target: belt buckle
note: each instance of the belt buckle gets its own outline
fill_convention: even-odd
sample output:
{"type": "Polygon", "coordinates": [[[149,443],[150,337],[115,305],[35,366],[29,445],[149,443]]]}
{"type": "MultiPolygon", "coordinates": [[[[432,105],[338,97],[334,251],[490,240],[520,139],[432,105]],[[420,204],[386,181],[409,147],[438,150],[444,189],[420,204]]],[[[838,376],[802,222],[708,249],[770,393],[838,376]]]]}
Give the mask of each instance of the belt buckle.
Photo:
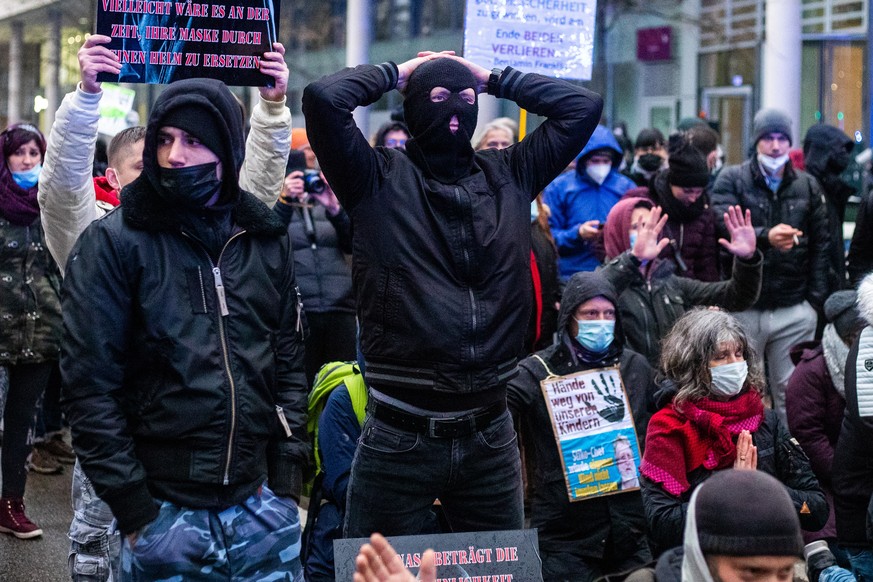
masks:
{"type": "Polygon", "coordinates": [[[431,437],[438,438],[451,438],[459,436],[465,436],[476,432],[476,423],[474,414],[460,417],[436,418],[428,417],[428,432],[431,437]],[[465,432],[461,429],[466,425],[469,430],[465,432]]]}

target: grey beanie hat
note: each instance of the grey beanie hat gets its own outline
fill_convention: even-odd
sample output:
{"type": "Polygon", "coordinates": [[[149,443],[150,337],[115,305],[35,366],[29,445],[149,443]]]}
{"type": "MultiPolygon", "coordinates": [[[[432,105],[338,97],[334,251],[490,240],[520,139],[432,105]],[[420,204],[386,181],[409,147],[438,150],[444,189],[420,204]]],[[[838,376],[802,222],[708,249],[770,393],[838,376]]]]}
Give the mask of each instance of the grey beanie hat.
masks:
{"type": "Polygon", "coordinates": [[[841,290],[830,295],[824,303],[824,313],[827,321],[833,324],[838,335],[844,340],[850,337],[864,322],[860,315],[856,304],[857,298],[857,294],[855,290],[841,290]]]}
{"type": "Polygon", "coordinates": [[[756,113],[753,123],[753,144],[757,144],[762,137],[771,133],[780,133],[786,136],[791,144],[792,142],[792,136],[791,119],[784,112],[774,109],[762,109],[756,113]]]}
{"type": "Polygon", "coordinates": [[[704,482],[696,496],[695,512],[699,546],[704,555],[753,556],[801,556],[804,545],[797,511],[783,484],[768,474],[758,470],[737,470],[732,469],[718,472],[704,482]]]}

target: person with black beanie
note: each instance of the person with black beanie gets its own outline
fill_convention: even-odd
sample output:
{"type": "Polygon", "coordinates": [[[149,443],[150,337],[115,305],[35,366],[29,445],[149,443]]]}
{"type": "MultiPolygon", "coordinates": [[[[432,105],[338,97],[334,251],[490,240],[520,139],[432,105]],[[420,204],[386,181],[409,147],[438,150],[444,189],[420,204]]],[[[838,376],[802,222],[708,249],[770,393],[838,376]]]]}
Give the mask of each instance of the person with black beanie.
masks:
{"type": "Polygon", "coordinates": [[[209,570],[213,579],[253,579],[278,572],[297,580],[303,579],[299,556],[300,526],[296,503],[310,454],[305,428],[307,389],[303,365],[304,320],[295,281],[291,246],[284,223],[264,204],[238,186],[244,152],[242,120],[237,102],[223,82],[194,78],[169,85],[155,102],[146,130],[142,174],[125,188],[120,207],[86,228],[69,256],[62,300],[64,330],[61,359],[62,401],[71,428],[74,450],[97,495],[108,504],[123,536],[122,563],[124,579],[194,578],[209,570]]]}
{"type": "Polygon", "coordinates": [[[407,62],[349,67],[306,86],[302,108],[312,147],[331,186],[352,220],[353,272],[362,351],[370,394],[368,414],[352,467],[347,499],[346,536],[359,538],[378,531],[386,535],[418,534],[427,520],[430,506],[437,497],[454,532],[523,528],[522,488],[519,453],[505,395],[527,328],[530,306],[530,202],[580,152],[599,121],[603,101],[596,94],[567,82],[510,68],[487,70],[452,53],[423,52],[407,62]],[[510,100],[547,120],[521,142],[507,148],[474,151],[470,143],[476,127],[479,92],[510,100]],[[404,151],[370,146],[353,121],[353,109],[373,103],[395,87],[405,94],[404,113],[411,136],[404,151]]]}
{"type": "Polygon", "coordinates": [[[705,157],[691,142],[685,134],[675,134],[670,137],[669,149],[670,167],[654,174],[646,189],[636,189],[627,193],[626,197],[645,195],[665,211],[669,218],[662,233],[670,240],[670,244],[662,257],[671,261],[675,268],[675,274],[705,282],[711,282],[720,280],[718,264],[719,253],[717,241],[715,216],[709,205],[710,172],[705,157]]]}

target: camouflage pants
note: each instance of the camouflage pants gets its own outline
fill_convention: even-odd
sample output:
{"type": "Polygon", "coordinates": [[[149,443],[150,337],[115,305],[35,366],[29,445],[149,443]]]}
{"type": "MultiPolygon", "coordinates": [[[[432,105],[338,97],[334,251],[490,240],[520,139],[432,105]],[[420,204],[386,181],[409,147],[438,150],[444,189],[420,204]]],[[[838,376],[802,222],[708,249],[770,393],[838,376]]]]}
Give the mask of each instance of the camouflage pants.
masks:
{"type": "Polygon", "coordinates": [[[133,547],[125,538],[122,549],[122,580],[180,582],[232,580],[237,581],[279,581],[302,582],[303,577],[300,559],[300,526],[298,509],[293,500],[278,497],[264,485],[261,490],[241,504],[221,511],[182,508],[166,501],[162,502],[157,519],[143,528],[133,547]]]}

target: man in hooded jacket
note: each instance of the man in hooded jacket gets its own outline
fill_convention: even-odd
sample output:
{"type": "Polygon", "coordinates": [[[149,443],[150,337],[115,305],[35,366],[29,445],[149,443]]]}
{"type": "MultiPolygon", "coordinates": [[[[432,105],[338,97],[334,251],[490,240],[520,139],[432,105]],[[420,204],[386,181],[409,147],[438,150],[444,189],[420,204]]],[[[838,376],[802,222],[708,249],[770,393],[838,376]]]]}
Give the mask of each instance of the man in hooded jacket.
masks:
{"type": "Polygon", "coordinates": [[[582,272],[572,276],[564,289],[559,316],[559,342],[519,362],[519,375],[510,382],[507,393],[510,410],[532,438],[525,446],[532,447],[535,466],[531,505],[531,527],[537,529],[543,566],[543,579],[552,582],[571,581],[588,581],[643,565],[651,559],[645,532],[645,514],[639,489],[577,502],[570,502],[550,416],[540,385],[541,381],[551,376],[565,376],[588,370],[618,365],[638,435],[645,435],[647,421],[653,411],[653,373],[644,356],[625,348],[616,305],[617,293],[601,272],[582,272]]]}
{"type": "Polygon", "coordinates": [[[817,180],[822,189],[826,203],[830,244],[828,281],[830,294],[848,286],[843,228],[846,207],[849,197],[855,193],[855,189],[839,177],[849,165],[854,144],[853,140],[838,128],[823,124],[815,124],[808,130],[803,143],[805,170],[817,180]]]}
{"type": "Polygon", "coordinates": [[[523,524],[520,460],[505,395],[526,330],[530,304],[530,202],[580,151],[599,120],[603,102],[597,95],[566,82],[508,68],[489,71],[452,54],[426,52],[403,64],[362,65],[337,72],[307,86],[302,99],[310,141],[329,182],[352,220],[353,274],[367,383],[370,389],[369,409],[353,464],[348,492],[346,534],[356,538],[378,531],[388,535],[416,534],[427,521],[432,503],[438,497],[450,525],[456,531],[519,529],[523,524]],[[477,94],[487,91],[548,119],[521,142],[505,149],[473,150],[470,144],[477,120],[477,94]],[[404,151],[370,146],[355,124],[351,111],[374,102],[395,87],[405,92],[404,115],[412,136],[404,151]]]}
{"type": "Polygon", "coordinates": [[[634,182],[618,170],[623,154],[613,133],[603,126],[598,126],[588,142],[577,158],[575,171],[566,172],[560,176],[545,189],[543,197],[551,212],[549,221],[559,254],[560,279],[564,282],[577,271],[592,271],[601,265],[603,257],[599,256],[598,245],[602,240],[602,229],[610,210],[626,192],[635,187],[634,182]]]}
{"type": "Polygon", "coordinates": [[[242,122],[237,103],[223,82],[194,78],[169,85],[156,102],[146,130],[142,174],[126,188],[120,207],[87,227],[70,253],[62,302],[65,329],[61,360],[64,404],[77,456],[96,493],[108,504],[126,538],[121,556],[125,579],[256,579],[279,572],[302,581],[299,553],[300,529],[296,502],[309,456],[305,427],[307,391],[303,367],[303,323],[290,242],[284,225],[268,207],[238,186],[244,149],[242,122]]]}

